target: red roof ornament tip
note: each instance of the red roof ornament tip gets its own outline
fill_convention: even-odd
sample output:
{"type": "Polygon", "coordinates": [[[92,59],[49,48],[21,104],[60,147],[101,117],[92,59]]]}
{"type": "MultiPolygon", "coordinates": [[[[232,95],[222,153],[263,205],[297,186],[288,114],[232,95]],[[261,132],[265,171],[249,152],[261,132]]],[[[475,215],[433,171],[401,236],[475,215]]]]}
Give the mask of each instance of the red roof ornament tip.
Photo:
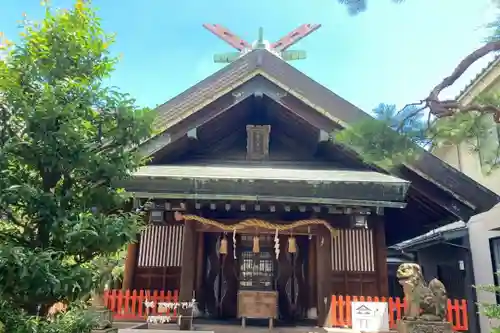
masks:
{"type": "Polygon", "coordinates": [[[306,51],[296,50],[289,50],[287,49],[322,26],[319,24],[303,24],[283,37],[279,40],[273,43],[271,43],[263,38],[263,28],[259,28],[259,34],[258,39],[251,44],[234,34],[226,28],[218,24],[203,24],[204,27],[237,50],[239,51],[221,54],[216,54],[214,57],[214,62],[219,63],[229,63],[234,61],[246,54],[256,49],[264,49],[278,57],[286,61],[306,59],[306,51]]]}

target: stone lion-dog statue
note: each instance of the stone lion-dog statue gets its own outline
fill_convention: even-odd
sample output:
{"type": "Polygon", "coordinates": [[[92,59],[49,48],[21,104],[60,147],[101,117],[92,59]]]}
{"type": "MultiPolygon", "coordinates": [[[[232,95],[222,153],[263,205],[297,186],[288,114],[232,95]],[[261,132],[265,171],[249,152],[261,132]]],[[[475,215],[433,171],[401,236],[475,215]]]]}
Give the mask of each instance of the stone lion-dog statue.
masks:
{"type": "Polygon", "coordinates": [[[399,266],[396,274],[400,284],[402,286],[407,305],[403,319],[410,320],[439,321],[443,321],[446,319],[447,301],[446,289],[442,282],[435,278],[427,285],[422,274],[420,266],[414,263],[404,263],[399,266]]]}

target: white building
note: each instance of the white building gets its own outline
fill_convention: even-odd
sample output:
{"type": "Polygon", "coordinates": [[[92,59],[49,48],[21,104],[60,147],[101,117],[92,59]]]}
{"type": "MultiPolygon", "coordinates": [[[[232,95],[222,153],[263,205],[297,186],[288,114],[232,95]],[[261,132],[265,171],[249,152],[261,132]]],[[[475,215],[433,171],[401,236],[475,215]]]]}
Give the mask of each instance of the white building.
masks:
{"type": "MultiPolygon", "coordinates": [[[[442,246],[443,242],[451,246],[450,241],[465,237],[468,239],[464,242],[457,242],[455,246],[469,247],[472,260],[474,285],[500,285],[500,278],[495,273],[500,271],[500,204],[489,211],[472,217],[467,224],[459,221],[432,231],[426,234],[393,246],[399,250],[416,252],[425,273],[427,264],[428,277],[438,274],[435,268],[440,266],[436,261],[437,252],[444,253],[440,250],[436,252],[435,246],[442,246]],[[429,241],[439,239],[443,240],[441,245],[429,241]],[[427,242],[427,246],[421,246],[427,242]]],[[[500,168],[494,170],[487,164],[500,148],[500,124],[496,124],[491,117],[491,127],[486,139],[476,149],[469,143],[463,143],[459,145],[447,145],[434,149],[433,153],[438,157],[487,188],[500,195],[500,168]]],[[[500,56],[498,56],[483,70],[472,81],[459,95],[458,101],[464,105],[469,104],[480,94],[498,91],[500,94],[500,56]]],[[[476,298],[478,303],[500,303],[500,296],[490,293],[477,291],[476,298]]],[[[481,332],[490,332],[490,324],[486,317],[479,315],[479,324],[481,332]]],[[[452,265],[461,265],[460,270],[467,270],[467,265],[453,257],[448,257],[452,265]]],[[[474,327],[469,328],[474,332],[474,327]]],[[[470,312],[469,317],[474,316],[470,312]]],[[[465,287],[470,289],[470,285],[465,287]]]]}

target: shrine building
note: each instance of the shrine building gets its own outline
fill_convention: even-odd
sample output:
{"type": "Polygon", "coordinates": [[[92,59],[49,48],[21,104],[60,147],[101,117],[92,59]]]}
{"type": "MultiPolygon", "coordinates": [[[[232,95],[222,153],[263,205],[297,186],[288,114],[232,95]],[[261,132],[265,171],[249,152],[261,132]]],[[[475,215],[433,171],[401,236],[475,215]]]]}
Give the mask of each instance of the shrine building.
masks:
{"type": "Polygon", "coordinates": [[[148,226],[128,249],[123,289],[180,290],[181,299],[196,298],[200,313],[208,318],[237,318],[239,309],[254,295],[268,295],[275,304],[277,320],[294,323],[310,318],[322,326],[326,319],[331,295],[387,296],[388,292],[386,247],[455,220],[468,221],[472,215],[487,211],[500,201],[498,196],[426,151],[415,161],[387,170],[367,163],[352,149],[334,142],[330,135],[371,116],[290,65],[287,61],[305,58],[304,51],[288,51],[289,46],[316,29],[317,25],[304,25],[276,43],[268,43],[261,37],[250,45],[216,24],[204,26],[230,43],[238,52],[215,56],[217,62],[229,62],[225,67],[157,108],[156,128],[158,133],[140,147],[142,154],[151,158],[150,163],[137,171],[123,186],[136,197],[136,207],[147,204],[148,226]]]}

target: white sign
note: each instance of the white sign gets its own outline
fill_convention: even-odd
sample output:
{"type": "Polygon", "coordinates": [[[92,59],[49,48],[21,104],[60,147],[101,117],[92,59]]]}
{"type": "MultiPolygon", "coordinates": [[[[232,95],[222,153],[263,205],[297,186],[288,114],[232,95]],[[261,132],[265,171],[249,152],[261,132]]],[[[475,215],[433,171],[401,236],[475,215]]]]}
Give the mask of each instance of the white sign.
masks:
{"type": "Polygon", "coordinates": [[[352,326],[353,331],[364,332],[389,332],[388,305],[386,302],[351,302],[352,326]]]}
{"type": "Polygon", "coordinates": [[[150,301],[146,299],[144,302],[144,306],[147,308],[153,308],[158,307],[159,312],[166,312],[165,310],[182,309],[186,309],[195,307],[196,301],[194,298],[189,302],[159,302],[155,303],[154,301],[150,301]],[[161,309],[164,309],[164,311],[161,311],[161,309]]]}
{"type": "MultiPolygon", "coordinates": [[[[144,305],[147,309],[147,313],[149,314],[149,309],[153,309],[156,307],[158,313],[166,314],[167,315],[147,315],[147,322],[151,323],[160,324],[170,323],[173,319],[170,315],[170,310],[179,309],[193,309],[193,315],[197,311],[196,302],[194,298],[189,302],[157,302],[146,300],[144,301],[144,305]]],[[[182,316],[179,313],[176,319],[177,319],[179,322],[182,316]]],[[[185,316],[189,318],[192,316],[185,316]]]]}

